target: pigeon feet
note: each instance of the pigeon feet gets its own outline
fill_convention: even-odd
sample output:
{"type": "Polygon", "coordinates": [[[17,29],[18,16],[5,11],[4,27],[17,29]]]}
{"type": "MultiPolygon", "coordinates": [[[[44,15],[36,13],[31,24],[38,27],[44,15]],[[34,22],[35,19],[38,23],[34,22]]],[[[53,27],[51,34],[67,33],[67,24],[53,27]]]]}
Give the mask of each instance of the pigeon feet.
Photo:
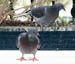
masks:
{"type": "Polygon", "coordinates": [[[37,61],[39,60],[35,57],[34,57],[31,59],[29,60],[37,61]]]}
{"type": "Polygon", "coordinates": [[[27,59],[23,58],[25,57],[20,57],[22,58],[16,59],[22,61],[27,59]]]}

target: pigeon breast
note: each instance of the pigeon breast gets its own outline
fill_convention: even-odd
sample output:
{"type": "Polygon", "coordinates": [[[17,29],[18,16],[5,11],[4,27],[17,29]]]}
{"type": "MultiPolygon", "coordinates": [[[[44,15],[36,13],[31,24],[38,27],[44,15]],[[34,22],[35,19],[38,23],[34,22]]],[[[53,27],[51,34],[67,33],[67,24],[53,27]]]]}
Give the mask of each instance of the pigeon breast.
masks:
{"type": "Polygon", "coordinates": [[[32,35],[32,39],[31,37],[29,40],[28,35],[27,33],[21,33],[18,38],[17,45],[17,46],[20,50],[22,53],[31,53],[36,51],[39,43],[39,40],[36,36],[32,35]]]}

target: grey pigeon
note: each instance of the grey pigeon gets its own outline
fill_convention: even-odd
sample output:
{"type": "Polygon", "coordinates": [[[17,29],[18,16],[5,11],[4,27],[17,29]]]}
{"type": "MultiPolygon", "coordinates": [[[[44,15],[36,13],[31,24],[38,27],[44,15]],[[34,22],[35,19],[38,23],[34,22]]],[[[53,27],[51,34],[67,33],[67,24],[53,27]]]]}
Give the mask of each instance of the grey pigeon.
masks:
{"type": "Polygon", "coordinates": [[[25,60],[27,59],[24,58],[24,54],[33,54],[34,56],[32,59],[29,59],[35,61],[35,60],[39,60],[35,57],[35,55],[37,51],[37,49],[41,48],[40,47],[40,44],[39,33],[37,33],[37,31],[33,29],[29,30],[28,31],[28,32],[21,33],[18,37],[17,42],[17,49],[18,47],[22,54],[22,57],[16,60],[22,60],[20,61],[25,60]]]}
{"type": "Polygon", "coordinates": [[[41,27],[45,26],[49,26],[49,24],[51,24],[56,20],[59,15],[59,11],[62,9],[64,9],[65,11],[64,5],[62,3],[59,3],[55,4],[51,6],[42,6],[36,7],[31,9],[27,12],[26,13],[32,16],[33,16],[36,21],[41,27]]]}

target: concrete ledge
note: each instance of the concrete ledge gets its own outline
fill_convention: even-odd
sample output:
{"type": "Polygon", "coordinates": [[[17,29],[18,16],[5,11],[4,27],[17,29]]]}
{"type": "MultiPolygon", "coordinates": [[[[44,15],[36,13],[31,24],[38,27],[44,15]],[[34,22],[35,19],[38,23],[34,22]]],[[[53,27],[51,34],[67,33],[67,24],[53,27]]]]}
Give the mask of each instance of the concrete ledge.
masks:
{"type": "MultiPolygon", "coordinates": [[[[12,27],[8,26],[4,27],[6,26],[2,27],[0,27],[0,31],[23,31],[29,29],[37,29],[39,32],[41,30],[40,27],[30,27],[18,26],[14,27],[13,25],[12,27]]],[[[73,26],[66,26],[62,27],[58,27],[60,28],[58,30],[57,27],[44,27],[44,31],[75,31],[75,27],[73,26]]]]}

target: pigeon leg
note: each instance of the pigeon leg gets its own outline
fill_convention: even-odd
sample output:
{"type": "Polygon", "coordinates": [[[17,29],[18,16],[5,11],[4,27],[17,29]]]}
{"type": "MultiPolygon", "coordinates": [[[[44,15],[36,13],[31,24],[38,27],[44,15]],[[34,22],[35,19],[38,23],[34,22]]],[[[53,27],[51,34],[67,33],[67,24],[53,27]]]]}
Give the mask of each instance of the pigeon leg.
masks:
{"type": "Polygon", "coordinates": [[[31,59],[29,59],[34,61],[32,62],[37,61],[39,60],[35,57],[35,56],[34,54],[34,57],[31,59]]]}
{"type": "Polygon", "coordinates": [[[17,59],[18,60],[22,61],[27,59],[24,58],[24,53],[21,58],[17,59]]]}

